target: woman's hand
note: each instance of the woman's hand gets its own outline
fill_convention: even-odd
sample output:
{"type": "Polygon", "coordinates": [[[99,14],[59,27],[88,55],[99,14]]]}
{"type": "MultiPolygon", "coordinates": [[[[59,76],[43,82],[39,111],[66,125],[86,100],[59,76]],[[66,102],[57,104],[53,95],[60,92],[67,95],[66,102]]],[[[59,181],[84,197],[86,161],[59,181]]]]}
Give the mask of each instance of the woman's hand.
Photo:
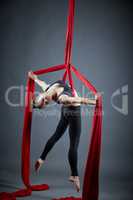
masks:
{"type": "Polygon", "coordinates": [[[36,79],[37,81],[37,75],[36,75],[31,71],[28,72],[28,77],[35,81],[36,79]]]}

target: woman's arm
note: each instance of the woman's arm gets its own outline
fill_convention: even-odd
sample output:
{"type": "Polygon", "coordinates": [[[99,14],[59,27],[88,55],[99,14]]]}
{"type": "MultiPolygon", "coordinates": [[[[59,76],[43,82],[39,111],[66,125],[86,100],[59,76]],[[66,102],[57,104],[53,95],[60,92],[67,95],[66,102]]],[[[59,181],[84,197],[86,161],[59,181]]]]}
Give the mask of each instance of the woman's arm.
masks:
{"type": "Polygon", "coordinates": [[[60,103],[65,104],[72,104],[76,103],[83,104],[88,104],[95,105],[96,103],[96,99],[94,100],[88,98],[80,97],[71,97],[67,95],[61,95],[58,100],[60,103]]]}
{"type": "Polygon", "coordinates": [[[28,74],[29,78],[30,78],[36,82],[41,88],[44,92],[46,88],[46,86],[45,82],[39,79],[38,79],[37,75],[35,75],[31,70],[28,74]]]}

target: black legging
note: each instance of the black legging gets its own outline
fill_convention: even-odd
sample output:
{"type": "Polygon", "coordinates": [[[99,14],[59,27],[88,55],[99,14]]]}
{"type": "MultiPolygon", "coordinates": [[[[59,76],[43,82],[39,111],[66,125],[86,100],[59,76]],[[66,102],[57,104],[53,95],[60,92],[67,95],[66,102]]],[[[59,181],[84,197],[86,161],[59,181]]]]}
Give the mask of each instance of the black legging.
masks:
{"type": "Polygon", "coordinates": [[[61,113],[61,117],[58,125],[54,134],[50,138],[47,142],[45,146],[44,150],[40,157],[43,160],[45,160],[47,155],[54,145],[61,137],[64,133],[68,126],[69,124],[69,132],[70,142],[70,146],[68,154],[68,158],[71,170],[71,175],[74,176],[78,176],[78,166],[77,168],[78,162],[78,147],[80,138],[81,130],[81,110],[80,106],[62,106],[61,113]]]}

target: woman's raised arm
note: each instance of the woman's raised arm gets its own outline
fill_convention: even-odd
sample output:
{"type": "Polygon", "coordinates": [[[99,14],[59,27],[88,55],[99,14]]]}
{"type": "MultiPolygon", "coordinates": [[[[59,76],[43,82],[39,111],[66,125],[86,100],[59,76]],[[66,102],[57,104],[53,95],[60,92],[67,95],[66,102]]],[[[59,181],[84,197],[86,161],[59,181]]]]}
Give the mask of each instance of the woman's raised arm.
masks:
{"type": "Polygon", "coordinates": [[[28,74],[29,78],[30,78],[36,82],[41,88],[44,92],[46,88],[46,83],[43,81],[39,79],[38,79],[37,75],[35,75],[31,70],[28,74]]]}

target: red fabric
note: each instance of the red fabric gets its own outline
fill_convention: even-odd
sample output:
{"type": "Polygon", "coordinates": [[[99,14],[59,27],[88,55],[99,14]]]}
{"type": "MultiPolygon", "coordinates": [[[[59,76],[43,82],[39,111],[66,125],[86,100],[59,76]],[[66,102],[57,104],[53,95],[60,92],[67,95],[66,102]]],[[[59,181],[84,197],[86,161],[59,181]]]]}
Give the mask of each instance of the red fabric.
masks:
{"type": "Polygon", "coordinates": [[[71,60],[72,43],[73,38],[73,34],[74,20],[74,16],[75,4],[75,0],[69,0],[69,7],[68,14],[67,25],[66,40],[65,55],[65,64],[69,65],[71,60]]]}
{"type": "Polygon", "coordinates": [[[69,82],[72,90],[73,92],[73,96],[75,95],[74,90],[74,85],[72,77],[70,68],[71,66],[71,62],[72,46],[73,36],[74,18],[75,4],[75,0],[69,0],[69,8],[68,12],[67,27],[66,40],[65,55],[65,61],[66,69],[67,73],[65,74],[64,75],[63,80],[66,80],[68,74],[68,76],[69,82]]]}
{"type": "Polygon", "coordinates": [[[60,65],[56,66],[55,66],[42,69],[35,71],[33,72],[37,75],[39,75],[52,72],[57,71],[64,69],[65,69],[65,64],[60,65]]]}
{"type": "MultiPolygon", "coordinates": [[[[90,147],[89,152],[87,158],[85,171],[84,175],[84,179],[82,196],[82,200],[98,200],[99,188],[99,171],[100,157],[101,141],[102,119],[102,99],[99,95],[95,108],[94,113],[92,130],[90,147]]],[[[32,194],[32,191],[37,191],[46,190],[50,187],[46,184],[35,185],[31,185],[30,180],[30,151],[31,137],[31,133],[32,113],[31,100],[34,96],[34,81],[28,78],[27,85],[27,89],[25,103],[24,127],[23,129],[22,148],[21,163],[22,165],[21,170],[21,174],[23,182],[26,188],[25,189],[21,189],[15,192],[11,193],[5,193],[7,192],[0,193],[0,200],[16,200],[16,197],[20,197],[29,196],[32,194]]],[[[60,65],[52,67],[45,69],[38,70],[34,72],[37,75],[39,75],[60,70],[65,69],[65,72],[63,76],[63,80],[66,81],[68,75],[69,83],[73,91],[74,96],[74,84],[71,72],[72,70],[85,86],[95,94],[98,92],[93,85],[73,66],[71,64],[71,60],[72,44],[73,34],[74,14],[75,0],[69,0],[69,7],[68,22],[66,38],[65,59],[65,64],[60,65]]],[[[59,199],[53,199],[56,200],[81,200],[81,198],[68,197],[64,198],[63,197],[59,199]]]]}
{"type": "MultiPolygon", "coordinates": [[[[101,142],[102,124],[102,98],[103,97],[99,96],[97,102],[94,112],[93,122],[92,127],[92,133],[90,147],[86,164],[86,167],[84,177],[83,191],[82,195],[82,199],[85,200],[91,199],[98,200],[99,188],[99,174],[100,156],[101,142]]],[[[85,86],[95,94],[97,93],[97,91],[93,85],[78,71],[76,69],[73,65],[72,68],[72,69],[75,74],[82,82],[85,86]]]]}
{"type": "MultiPolygon", "coordinates": [[[[32,191],[36,191],[47,190],[49,189],[49,186],[47,184],[35,185],[31,185],[30,180],[30,151],[31,135],[31,131],[32,113],[31,100],[34,95],[34,81],[28,78],[27,83],[27,88],[25,101],[25,105],[24,124],[23,130],[22,145],[21,166],[21,174],[23,182],[26,187],[25,189],[21,189],[17,191],[12,193],[8,193],[4,192],[5,193],[0,193],[0,200],[15,200],[17,196],[18,197],[22,197],[31,195],[32,191]]],[[[65,68],[65,65],[60,65],[58,66],[50,67],[46,69],[38,70],[33,73],[37,74],[42,74],[51,72],[61,70],[65,68]]]]}

